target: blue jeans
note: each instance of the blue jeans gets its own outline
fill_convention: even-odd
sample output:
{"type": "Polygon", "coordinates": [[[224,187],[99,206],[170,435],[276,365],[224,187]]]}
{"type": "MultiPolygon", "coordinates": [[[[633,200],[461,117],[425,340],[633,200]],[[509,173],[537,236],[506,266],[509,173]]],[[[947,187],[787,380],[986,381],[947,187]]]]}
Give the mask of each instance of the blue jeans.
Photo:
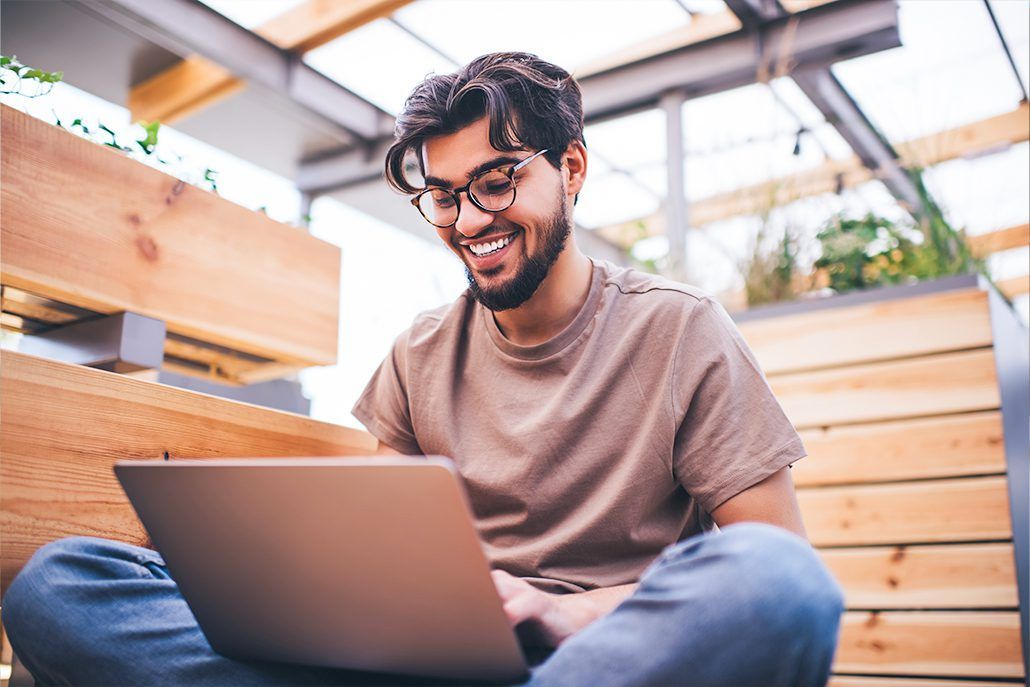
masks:
{"type": "MultiPolygon", "coordinates": [[[[533,668],[527,687],[719,686],[805,687],[825,684],[836,644],[842,604],[841,590],[806,541],[777,527],[748,523],[693,537],[666,548],[642,576],[637,590],[610,613],[579,632],[533,668]]],[[[3,600],[2,615],[13,649],[40,685],[454,685],[453,681],[416,680],[358,672],[229,659],[213,652],[158,553],[151,550],[101,539],[77,537],[52,542],[39,549],[12,583],[3,600]]]]}

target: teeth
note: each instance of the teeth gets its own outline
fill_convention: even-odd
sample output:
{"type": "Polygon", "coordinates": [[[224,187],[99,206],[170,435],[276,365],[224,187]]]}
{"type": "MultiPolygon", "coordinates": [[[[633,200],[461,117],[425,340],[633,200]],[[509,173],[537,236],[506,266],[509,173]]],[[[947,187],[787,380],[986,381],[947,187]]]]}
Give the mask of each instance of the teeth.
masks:
{"type": "Polygon", "coordinates": [[[473,244],[468,247],[476,256],[483,256],[500,249],[509,244],[516,234],[512,234],[502,239],[485,244],[473,244]]]}

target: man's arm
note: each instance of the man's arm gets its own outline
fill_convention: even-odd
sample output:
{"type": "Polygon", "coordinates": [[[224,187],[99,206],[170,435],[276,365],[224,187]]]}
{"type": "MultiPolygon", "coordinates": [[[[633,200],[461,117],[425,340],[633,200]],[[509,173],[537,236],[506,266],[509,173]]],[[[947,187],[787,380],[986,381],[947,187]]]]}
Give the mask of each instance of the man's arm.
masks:
{"type": "Polygon", "coordinates": [[[375,455],[404,455],[400,452],[381,441],[379,441],[377,449],[375,455]]]}
{"type": "MultiPolygon", "coordinates": [[[[575,633],[612,610],[636,589],[636,583],[598,589],[576,594],[562,595],[551,594],[538,590],[527,582],[502,571],[494,570],[493,575],[495,584],[504,603],[504,610],[513,626],[525,621],[532,622],[541,639],[550,646],[556,646],[575,633]]],[[[726,501],[711,514],[720,528],[739,522],[762,522],[782,527],[807,539],[789,470],[786,466],[764,480],[726,501]]]]}

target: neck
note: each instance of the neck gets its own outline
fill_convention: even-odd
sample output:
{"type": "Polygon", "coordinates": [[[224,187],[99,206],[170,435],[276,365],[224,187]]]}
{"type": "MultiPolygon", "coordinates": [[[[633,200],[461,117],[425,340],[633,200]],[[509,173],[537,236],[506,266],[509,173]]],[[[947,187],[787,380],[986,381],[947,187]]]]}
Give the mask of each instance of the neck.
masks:
{"type": "Polygon", "coordinates": [[[589,258],[578,249],[573,234],[567,240],[566,246],[537,290],[529,300],[517,308],[493,313],[496,324],[506,338],[517,345],[535,345],[551,339],[569,325],[579,312],[588,297],[591,283],[593,266],[589,258]]]}

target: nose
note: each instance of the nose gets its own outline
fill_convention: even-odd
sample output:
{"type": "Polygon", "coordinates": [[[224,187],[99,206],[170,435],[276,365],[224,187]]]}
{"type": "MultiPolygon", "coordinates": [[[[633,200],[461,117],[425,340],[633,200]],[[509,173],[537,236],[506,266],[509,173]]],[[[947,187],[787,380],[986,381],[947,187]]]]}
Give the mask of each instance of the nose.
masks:
{"type": "Polygon", "coordinates": [[[456,231],[466,237],[471,237],[477,235],[494,221],[494,213],[487,212],[482,210],[469,199],[467,193],[463,193],[464,198],[461,201],[459,216],[454,226],[456,231]]]}

